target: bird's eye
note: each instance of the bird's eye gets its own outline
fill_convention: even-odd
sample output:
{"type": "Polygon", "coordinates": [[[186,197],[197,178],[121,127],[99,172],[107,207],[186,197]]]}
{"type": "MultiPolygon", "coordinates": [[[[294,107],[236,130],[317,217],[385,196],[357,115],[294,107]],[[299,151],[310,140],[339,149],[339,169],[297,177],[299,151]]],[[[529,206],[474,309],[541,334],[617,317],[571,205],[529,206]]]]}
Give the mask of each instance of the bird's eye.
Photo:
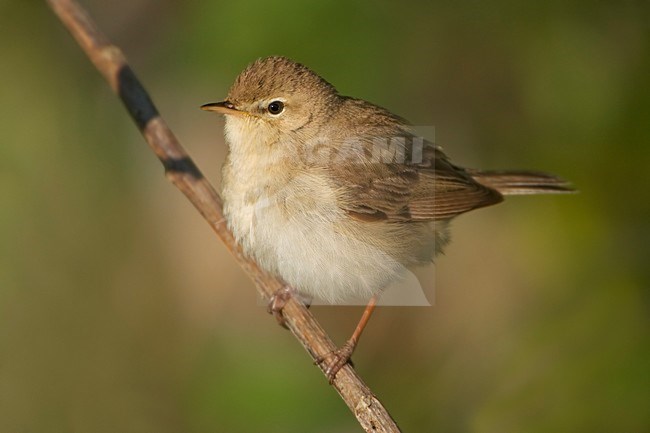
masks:
{"type": "Polygon", "coordinates": [[[279,101],[273,101],[268,105],[267,109],[269,113],[273,115],[277,115],[281,113],[283,111],[284,107],[284,106],[283,102],[279,101]]]}

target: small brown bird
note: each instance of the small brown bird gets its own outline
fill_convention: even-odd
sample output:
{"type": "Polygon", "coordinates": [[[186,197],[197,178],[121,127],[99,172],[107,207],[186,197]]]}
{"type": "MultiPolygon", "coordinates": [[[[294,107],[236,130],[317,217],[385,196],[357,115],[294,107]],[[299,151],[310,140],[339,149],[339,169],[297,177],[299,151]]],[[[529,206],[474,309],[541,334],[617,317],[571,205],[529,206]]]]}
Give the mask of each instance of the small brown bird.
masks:
{"type": "MultiPolygon", "coordinates": [[[[337,303],[353,296],[371,300],[361,322],[350,340],[329,359],[326,371],[331,381],[350,356],[382,290],[405,274],[408,267],[428,264],[449,240],[448,221],[462,213],[501,202],[504,195],[571,192],[565,181],[549,174],[521,171],[485,171],[462,168],[452,163],[439,147],[417,136],[406,121],[383,108],[363,100],[340,95],[333,86],[308,68],[284,57],[269,57],[253,62],[238,76],[225,101],[203,105],[202,109],[226,114],[225,133],[230,152],[223,167],[222,192],[225,214],[230,228],[246,254],[254,258],[262,268],[279,277],[299,293],[337,303]]],[[[285,292],[276,297],[273,310],[280,311],[285,292]]]]}

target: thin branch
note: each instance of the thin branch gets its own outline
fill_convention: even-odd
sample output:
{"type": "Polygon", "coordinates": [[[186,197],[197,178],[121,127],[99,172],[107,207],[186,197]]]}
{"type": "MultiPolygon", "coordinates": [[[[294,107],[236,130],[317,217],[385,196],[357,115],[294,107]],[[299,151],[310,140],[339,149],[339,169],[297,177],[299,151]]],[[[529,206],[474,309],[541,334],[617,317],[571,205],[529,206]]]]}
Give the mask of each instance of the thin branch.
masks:
{"type": "MultiPolygon", "coordinates": [[[[74,0],[47,0],[50,6],[115,92],[119,96],[151,148],[161,161],[168,179],[181,190],[206,220],[237,261],[253,280],[261,296],[268,300],[272,294],[283,287],[281,282],[265,273],[251,260],[244,256],[224,222],[221,199],[185,151],[161,117],[148,95],[127,63],[121,51],[109,41],[99,30],[88,14],[74,0]]],[[[400,432],[399,428],[383,406],[349,364],[338,372],[333,385],[366,432],[400,432]]],[[[288,327],[314,360],[335,350],[335,345],[312,315],[300,302],[290,298],[283,310],[288,327]]]]}

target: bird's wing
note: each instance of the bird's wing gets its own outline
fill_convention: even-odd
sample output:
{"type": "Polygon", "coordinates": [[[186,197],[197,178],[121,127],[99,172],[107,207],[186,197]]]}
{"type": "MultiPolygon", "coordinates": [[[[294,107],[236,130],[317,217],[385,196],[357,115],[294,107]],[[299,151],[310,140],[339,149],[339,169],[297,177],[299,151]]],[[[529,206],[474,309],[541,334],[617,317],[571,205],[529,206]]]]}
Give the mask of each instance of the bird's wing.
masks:
{"type": "Polygon", "coordinates": [[[444,220],[473,209],[498,203],[503,200],[502,195],[495,190],[479,183],[461,168],[453,165],[439,147],[425,141],[417,141],[415,136],[407,135],[404,141],[404,161],[377,160],[376,141],[368,138],[363,139],[363,148],[357,152],[357,159],[334,165],[332,169],[332,176],[338,187],[339,206],[351,216],[362,221],[396,221],[407,222],[444,220]]]}

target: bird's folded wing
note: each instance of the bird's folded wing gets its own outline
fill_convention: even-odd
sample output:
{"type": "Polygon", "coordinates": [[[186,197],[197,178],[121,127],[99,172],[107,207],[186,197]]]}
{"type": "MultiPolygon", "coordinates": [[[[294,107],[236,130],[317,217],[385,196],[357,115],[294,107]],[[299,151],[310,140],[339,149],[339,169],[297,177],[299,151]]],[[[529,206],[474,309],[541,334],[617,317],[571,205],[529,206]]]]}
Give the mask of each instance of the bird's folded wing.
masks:
{"type": "Polygon", "coordinates": [[[432,144],[425,143],[422,160],[416,163],[375,162],[370,160],[354,163],[342,164],[334,168],[332,174],[339,188],[339,206],[354,218],[363,221],[388,221],[403,222],[434,221],[448,219],[470,210],[498,203],[504,199],[497,191],[479,183],[462,169],[451,164],[443,152],[432,144]]]}

